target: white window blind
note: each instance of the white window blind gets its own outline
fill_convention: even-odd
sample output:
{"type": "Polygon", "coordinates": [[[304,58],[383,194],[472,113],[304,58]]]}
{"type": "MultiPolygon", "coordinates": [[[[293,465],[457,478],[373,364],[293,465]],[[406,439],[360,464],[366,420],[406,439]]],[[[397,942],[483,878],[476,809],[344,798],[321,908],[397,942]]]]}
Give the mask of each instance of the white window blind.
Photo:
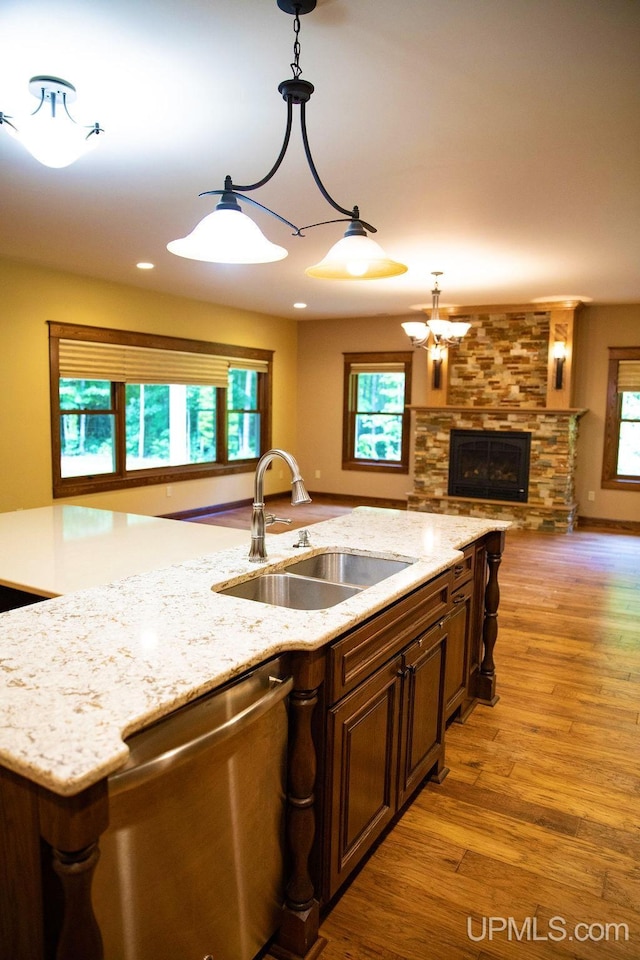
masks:
{"type": "Polygon", "coordinates": [[[249,370],[255,371],[259,373],[268,373],[268,364],[266,360],[262,360],[234,357],[227,358],[229,367],[236,369],[249,370]]]}
{"type": "Polygon", "coordinates": [[[618,365],[617,388],[618,392],[625,392],[640,393],[640,360],[619,360],[618,365]]]}
{"type": "Polygon", "coordinates": [[[59,339],[59,374],[61,378],[84,379],[131,383],[150,383],[207,385],[226,388],[228,384],[228,370],[230,366],[266,372],[269,367],[265,361],[219,356],[209,354],[142,347],[96,341],[71,340],[59,339]]]}
{"type": "Polygon", "coordinates": [[[369,373],[391,373],[396,372],[405,373],[405,364],[398,362],[381,362],[375,363],[357,362],[349,363],[349,369],[352,374],[369,373]]]}

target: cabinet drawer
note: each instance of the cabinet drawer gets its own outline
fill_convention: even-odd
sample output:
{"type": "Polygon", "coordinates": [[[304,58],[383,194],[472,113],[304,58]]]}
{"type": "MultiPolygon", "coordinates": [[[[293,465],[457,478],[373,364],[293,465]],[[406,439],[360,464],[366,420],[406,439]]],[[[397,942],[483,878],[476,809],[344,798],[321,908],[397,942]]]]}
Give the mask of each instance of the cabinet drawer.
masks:
{"type": "Polygon", "coordinates": [[[474,574],[475,564],[476,548],[474,544],[465,548],[462,559],[456,562],[452,569],[453,582],[456,587],[461,585],[471,579],[474,574]]]}
{"type": "Polygon", "coordinates": [[[364,680],[376,669],[397,653],[418,634],[446,616],[451,607],[452,571],[448,570],[382,611],[335,643],[330,649],[328,657],[329,677],[328,694],[330,703],[334,703],[364,680]]]}

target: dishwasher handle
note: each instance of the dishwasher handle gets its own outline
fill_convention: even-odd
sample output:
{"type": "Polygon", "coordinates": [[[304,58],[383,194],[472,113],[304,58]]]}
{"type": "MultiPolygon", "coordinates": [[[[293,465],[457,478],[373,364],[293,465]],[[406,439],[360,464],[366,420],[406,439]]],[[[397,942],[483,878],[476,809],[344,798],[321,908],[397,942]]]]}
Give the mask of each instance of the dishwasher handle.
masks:
{"type": "Polygon", "coordinates": [[[108,777],[109,795],[113,796],[144,784],[176,767],[204,749],[212,747],[243,731],[268,711],[287,697],[293,686],[293,677],[281,678],[269,677],[270,687],[261,697],[214,728],[173,748],[159,754],[144,762],[115,772],[108,777]]]}

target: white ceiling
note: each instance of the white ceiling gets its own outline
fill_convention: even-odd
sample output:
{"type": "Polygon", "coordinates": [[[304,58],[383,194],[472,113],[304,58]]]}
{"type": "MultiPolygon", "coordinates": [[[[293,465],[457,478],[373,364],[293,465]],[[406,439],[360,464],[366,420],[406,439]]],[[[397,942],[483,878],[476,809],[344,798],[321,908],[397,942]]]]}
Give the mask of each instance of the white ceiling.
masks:
{"type": "MultiPolygon", "coordinates": [[[[185,235],[214,206],[215,198],[198,198],[201,191],[221,188],[227,173],[238,183],[252,183],[266,174],[280,150],[287,110],[277,84],[291,76],[293,19],[270,0],[3,0],[1,14],[0,110],[17,118],[35,107],[27,85],[32,75],[49,74],[71,81],[79,93],[71,112],[84,123],[100,122],[106,132],[98,149],[62,171],[43,167],[0,128],[1,213],[0,252],[9,257],[146,288],[298,319],[409,314],[413,305],[430,302],[431,270],[442,270],[443,304],[522,303],[538,299],[577,297],[601,303],[640,302],[640,2],[636,0],[319,0],[315,11],[301,18],[301,74],[317,88],[307,108],[308,131],[316,166],[330,193],[346,208],[356,204],[389,255],[410,265],[404,277],[366,282],[313,280],[303,274],[342,234],[341,225],[316,228],[303,239],[290,237],[288,228],[266,215],[251,213],[271,240],[290,249],[288,258],[275,264],[231,266],[192,262],[167,253],[166,242],[185,235]],[[142,273],[134,264],[152,260],[156,270],[142,273]],[[306,312],[292,309],[294,300],[308,303],[306,312]]],[[[328,219],[335,214],[316,190],[304,158],[297,122],[286,160],[273,181],[251,195],[298,225],[328,219]]]]}

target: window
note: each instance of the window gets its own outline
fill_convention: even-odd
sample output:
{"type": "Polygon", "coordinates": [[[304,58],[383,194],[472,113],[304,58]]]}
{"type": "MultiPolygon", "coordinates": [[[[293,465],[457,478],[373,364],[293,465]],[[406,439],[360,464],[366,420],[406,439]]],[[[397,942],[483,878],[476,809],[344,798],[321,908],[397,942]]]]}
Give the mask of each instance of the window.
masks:
{"type": "Polygon", "coordinates": [[[609,348],[609,365],[602,484],[606,488],[640,490],[640,347],[609,348]]]}
{"type": "Polygon", "coordinates": [[[409,439],[412,353],[362,353],[344,355],[343,451],[342,462],[343,469],[409,473],[409,439]]]}
{"type": "Polygon", "coordinates": [[[51,387],[53,478],[54,497],[253,470],[257,461],[270,444],[270,382],[272,351],[234,347],[229,345],[73,325],[49,323],[51,387]]]}

